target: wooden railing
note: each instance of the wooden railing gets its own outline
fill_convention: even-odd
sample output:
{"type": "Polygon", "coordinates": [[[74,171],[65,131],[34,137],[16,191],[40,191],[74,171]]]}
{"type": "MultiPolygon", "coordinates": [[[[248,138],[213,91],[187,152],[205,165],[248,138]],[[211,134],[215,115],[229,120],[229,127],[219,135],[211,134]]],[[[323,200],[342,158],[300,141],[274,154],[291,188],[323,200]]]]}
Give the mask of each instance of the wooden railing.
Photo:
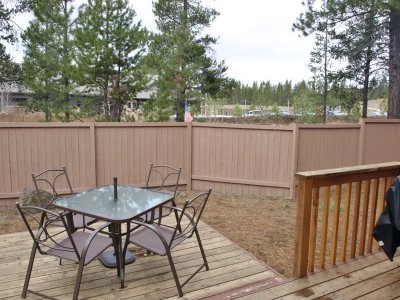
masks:
{"type": "Polygon", "coordinates": [[[295,257],[294,276],[303,277],[312,272],[378,251],[379,247],[372,236],[374,226],[385,205],[384,195],[396,176],[400,175],[400,162],[392,162],[352,167],[296,173],[298,184],[296,241],[295,246],[295,257]]]}

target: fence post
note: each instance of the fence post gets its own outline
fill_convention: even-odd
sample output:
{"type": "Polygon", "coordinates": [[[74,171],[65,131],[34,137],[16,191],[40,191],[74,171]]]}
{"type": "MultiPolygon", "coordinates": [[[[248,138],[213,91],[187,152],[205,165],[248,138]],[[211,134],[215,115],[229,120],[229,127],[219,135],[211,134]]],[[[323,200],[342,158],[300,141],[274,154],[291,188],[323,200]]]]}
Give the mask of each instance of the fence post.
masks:
{"type": "Polygon", "coordinates": [[[299,125],[295,124],[292,132],[293,136],[292,147],[292,154],[291,161],[292,165],[290,177],[290,198],[293,198],[292,199],[296,197],[296,178],[295,173],[297,172],[298,156],[298,151],[299,145],[298,147],[299,141],[299,125]]]}
{"type": "Polygon", "coordinates": [[[295,251],[294,272],[294,277],[303,277],[307,275],[309,249],[310,227],[311,215],[312,195],[312,191],[313,179],[298,176],[299,182],[298,181],[297,198],[297,206],[296,229],[295,251]]]}
{"type": "Polygon", "coordinates": [[[91,156],[90,154],[91,162],[91,171],[92,177],[91,175],[92,181],[92,186],[95,187],[97,186],[97,175],[96,156],[96,140],[95,136],[96,132],[95,126],[95,122],[91,122],[90,125],[90,146],[91,156]]]}
{"type": "Polygon", "coordinates": [[[192,190],[192,158],[193,148],[193,144],[192,137],[193,139],[192,130],[192,122],[188,122],[190,123],[187,123],[187,134],[186,138],[187,142],[186,141],[187,151],[187,156],[186,154],[187,159],[186,164],[187,166],[186,171],[187,190],[192,190]]]}
{"type": "Polygon", "coordinates": [[[366,124],[365,119],[361,119],[360,130],[358,156],[358,165],[363,165],[364,163],[364,152],[365,134],[365,126],[366,128],[365,122],[366,124]]]}

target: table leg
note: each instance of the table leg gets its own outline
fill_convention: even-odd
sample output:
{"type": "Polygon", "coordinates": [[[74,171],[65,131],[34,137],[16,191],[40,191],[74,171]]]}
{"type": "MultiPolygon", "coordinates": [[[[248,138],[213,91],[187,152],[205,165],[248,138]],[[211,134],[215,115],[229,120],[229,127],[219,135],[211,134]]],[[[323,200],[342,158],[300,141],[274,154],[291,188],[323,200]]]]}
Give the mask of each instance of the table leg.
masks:
{"type": "Polygon", "coordinates": [[[67,226],[68,226],[71,232],[72,233],[73,233],[77,230],[74,225],[73,218],[73,214],[72,212],[68,212],[66,215],[67,222],[67,226]]]}
{"type": "Polygon", "coordinates": [[[120,271],[121,288],[123,288],[125,287],[124,283],[125,269],[125,260],[124,256],[125,256],[122,250],[122,240],[121,233],[122,235],[121,229],[121,225],[119,222],[116,227],[118,232],[117,234],[118,242],[118,246],[117,259],[119,265],[120,271]]]}
{"type": "Polygon", "coordinates": [[[121,284],[121,288],[124,288],[124,260],[122,257],[122,249],[121,228],[121,224],[116,224],[114,223],[110,225],[110,231],[112,235],[115,256],[116,260],[117,274],[120,279],[121,284]]]}

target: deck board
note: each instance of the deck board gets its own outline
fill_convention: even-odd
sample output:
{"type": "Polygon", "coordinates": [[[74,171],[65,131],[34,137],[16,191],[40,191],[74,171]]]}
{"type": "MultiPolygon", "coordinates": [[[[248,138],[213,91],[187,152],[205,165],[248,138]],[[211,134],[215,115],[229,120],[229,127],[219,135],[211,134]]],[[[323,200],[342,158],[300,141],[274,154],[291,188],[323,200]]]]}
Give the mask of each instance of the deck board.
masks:
{"type": "MultiPolygon", "coordinates": [[[[210,271],[202,271],[193,278],[183,289],[185,299],[197,299],[242,285],[250,284],[256,281],[264,280],[283,281],[282,277],[241,248],[202,222],[200,226],[200,233],[210,267],[210,271]]],[[[92,299],[163,299],[180,299],[166,257],[140,255],[135,263],[126,266],[125,289],[120,289],[116,270],[103,267],[97,260],[93,262],[84,268],[79,298],[92,299]]],[[[0,299],[19,299],[22,288],[32,243],[26,231],[21,233],[3,235],[0,244],[0,299]]],[[[59,299],[71,299],[77,270],[77,264],[63,260],[62,266],[58,264],[58,259],[37,254],[29,288],[59,299]]],[[[189,276],[202,261],[195,239],[189,239],[172,251],[179,277],[182,281],[189,276]]],[[[29,292],[27,299],[40,299],[42,298],[29,292]]],[[[137,252],[132,245],[128,248],[137,252]]]]}
{"type": "Polygon", "coordinates": [[[364,257],[336,267],[310,275],[304,278],[292,280],[273,287],[235,298],[240,300],[289,299],[368,299],[374,300],[381,299],[393,299],[400,296],[400,267],[399,269],[400,258],[396,256],[393,262],[389,260],[382,252],[364,257]]]}

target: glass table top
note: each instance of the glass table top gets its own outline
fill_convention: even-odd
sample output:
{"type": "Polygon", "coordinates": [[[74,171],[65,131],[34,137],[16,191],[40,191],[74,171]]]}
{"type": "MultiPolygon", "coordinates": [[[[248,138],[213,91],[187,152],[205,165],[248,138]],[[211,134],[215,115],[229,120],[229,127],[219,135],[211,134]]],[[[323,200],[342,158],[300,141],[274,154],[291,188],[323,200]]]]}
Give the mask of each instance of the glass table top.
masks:
{"type": "Polygon", "coordinates": [[[117,191],[118,199],[114,201],[114,189],[112,184],[96,188],[83,192],[62,198],[54,201],[55,206],[66,210],[80,213],[112,222],[114,221],[119,222],[126,221],[147,212],[156,207],[164,204],[171,200],[173,196],[166,193],[151,191],[145,189],[127,186],[118,185],[117,191]]]}

